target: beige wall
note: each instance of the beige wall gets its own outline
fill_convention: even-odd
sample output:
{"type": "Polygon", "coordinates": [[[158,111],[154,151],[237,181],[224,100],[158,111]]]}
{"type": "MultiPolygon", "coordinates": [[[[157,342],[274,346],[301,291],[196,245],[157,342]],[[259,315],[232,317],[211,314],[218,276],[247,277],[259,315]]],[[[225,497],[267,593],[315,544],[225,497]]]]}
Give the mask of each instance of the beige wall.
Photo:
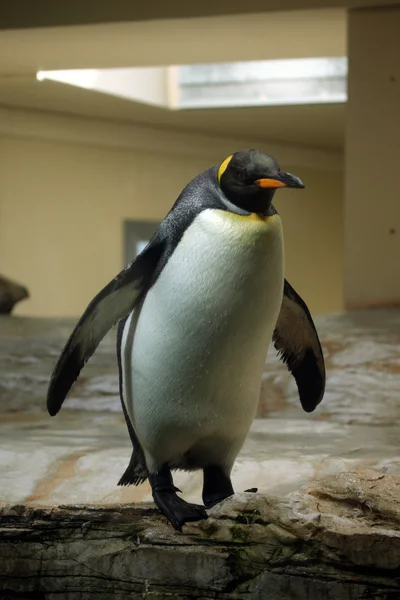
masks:
{"type": "Polygon", "coordinates": [[[400,304],[400,189],[399,185],[400,139],[400,7],[388,9],[356,11],[349,14],[349,72],[346,138],[346,199],[345,232],[345,299],[347,307],[358,307],[400,304]]]}
{"type": "Polygon", "coordinates": [[[283,219],[285,237],[286,277],[307,303],[313,314],[321,314],[340,311],[343,307],[343,271],[342,258],[343,236],[343,172],[335,172],[292,167],[284,165],[285,170],[292,172],[301,178],[306,186],[306,190],[281,190],[276,195],[276,206],[283,219]]]}
{"type": "MultiPolygon", "coordinates": [[[[123,262],[123,220],[130,218],[161,220],[167,212],[179,191],[194,175],[210,166],[207,160],[142,153],[133,151],[55,142],[2,137],[0,141],[0,272],[28,286],[32,298],[17,307],[15,314],[54,316],[78,316],[101,287],[121,269],[123,262]]],[[[288,278],[305,298],[314,313],[339,310],[341,306],[342,183],[340,174],[295,167],[284,164],[284,168],[302,177],[308,186],[304,192],[286,191],[279,193],[277,206],[284,219],[288,278]]]]}

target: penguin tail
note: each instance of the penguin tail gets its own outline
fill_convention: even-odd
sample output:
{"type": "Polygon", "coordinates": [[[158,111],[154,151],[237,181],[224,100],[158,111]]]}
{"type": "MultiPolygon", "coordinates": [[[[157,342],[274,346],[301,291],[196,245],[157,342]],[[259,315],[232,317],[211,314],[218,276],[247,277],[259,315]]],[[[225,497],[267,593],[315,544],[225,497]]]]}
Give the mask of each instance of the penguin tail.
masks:
{"type": "Polygon", "coordinates": [[[145,482],[148,478],[148,471],[146,466],[141,458],[140,453],[135,452],[135,449],[131,456],[131,458],[128,466],[118,483],[118,486],[136,485],[137,486],[145,482]]]}

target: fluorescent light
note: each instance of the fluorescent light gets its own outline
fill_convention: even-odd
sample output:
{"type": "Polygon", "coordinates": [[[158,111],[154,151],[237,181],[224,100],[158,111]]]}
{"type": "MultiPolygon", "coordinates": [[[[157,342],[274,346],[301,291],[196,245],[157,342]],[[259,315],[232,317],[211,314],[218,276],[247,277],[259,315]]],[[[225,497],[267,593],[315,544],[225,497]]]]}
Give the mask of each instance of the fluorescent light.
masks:
{"type": "Polygon", "coordinates": [[[186,66],[178,66],[179,105],[180,109],[190,109],[301,104],[345,102],[347,98],[346,88],[347,84],[347,57],[321,58],[257,61],[186,66]]]}
{"type": "Polygon", "coordinates": [[[248,107],[280,105],[335,103],[342,103],[347,101],[347,57],[342,57],[238,62],[171,67],[151,67],[104,69],[85,69],[54,71],[39,71],[36,76],[39,81],[52,80],[141,103],[157,106],[172,110],[248,107]]]}
{"type": "Polygon", "coordinates": [[[102,69],[85,69],[50,71],[39,71],[36,76],[39,81],[50,80],[76,86],[81,88],[90,89],[97,92],[148,104],[152,104],[168,108],[168,67],[152,67],[150,68],[124,68],[102,69]]]}
{"type": "Polygon", "coordinates": [[[51,80],[76,86],[87,89],[94,89],[99,75],[99,70],[95,69],[77,69],[73,70],[43,71],[37,72],[36,77],[38,81],[51,80]]]}

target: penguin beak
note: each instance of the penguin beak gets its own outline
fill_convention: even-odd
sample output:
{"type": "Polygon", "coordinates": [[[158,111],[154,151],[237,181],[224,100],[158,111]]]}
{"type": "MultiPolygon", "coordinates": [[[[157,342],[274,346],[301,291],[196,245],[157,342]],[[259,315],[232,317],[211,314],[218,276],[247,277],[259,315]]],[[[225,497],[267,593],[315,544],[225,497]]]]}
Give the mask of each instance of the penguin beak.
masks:
{"type": "Polygon", "coordinates": [[[297,177],[289,173],[281,172],[274,178],[265,178],[259,179],[254,182],[256,186],[263,188],[279,188],[283,187],[294,188],[303,188],[305,187],[302,181],[297,177]]]}

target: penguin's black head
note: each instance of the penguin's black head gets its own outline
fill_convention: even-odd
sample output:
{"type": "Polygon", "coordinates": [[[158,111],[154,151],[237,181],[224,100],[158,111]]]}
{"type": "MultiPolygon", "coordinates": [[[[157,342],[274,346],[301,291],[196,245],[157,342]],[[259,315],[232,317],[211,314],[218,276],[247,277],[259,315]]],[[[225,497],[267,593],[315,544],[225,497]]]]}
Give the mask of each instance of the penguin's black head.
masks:
{"type": "Polygon", "coordinates": [[[248,150],[238,152],[227,158],[220,166],[218,172],[218,182],[227,199],[237,206],[249,212],[268,214],[270,210],[273,196],[277,188],[287,187],[294,188],[304,188],[302,181],[298,178],[288,173],[282,172],[278,164],[274,158],[257,150],[248,150]]]}

